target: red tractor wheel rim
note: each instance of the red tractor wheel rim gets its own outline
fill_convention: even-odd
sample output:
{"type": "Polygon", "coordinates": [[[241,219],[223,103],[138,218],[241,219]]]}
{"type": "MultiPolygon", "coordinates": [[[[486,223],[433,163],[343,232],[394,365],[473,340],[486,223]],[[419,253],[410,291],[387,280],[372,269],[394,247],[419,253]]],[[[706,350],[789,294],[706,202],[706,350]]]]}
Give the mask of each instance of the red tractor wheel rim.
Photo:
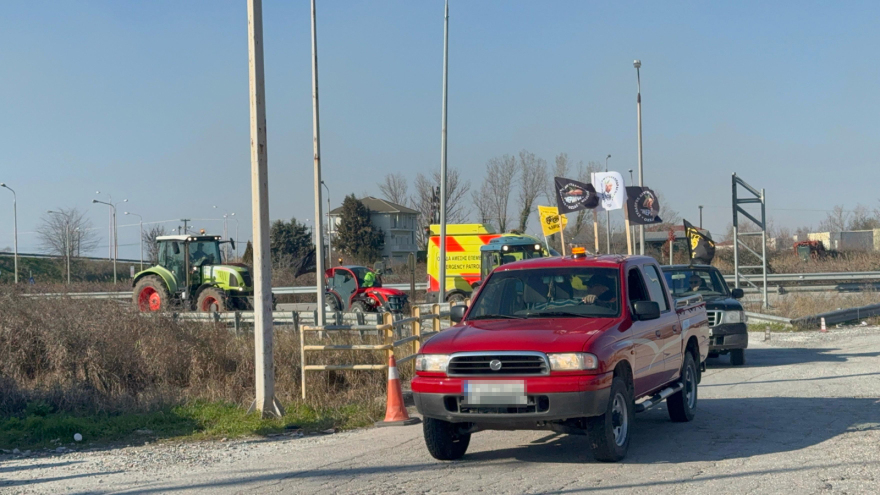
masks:
{"type": "Polygon", "coordinates": [[[141,291],[138,299],[140,311],[159,311],[161,307],[161,297],[154,287],[144,287],[141,291]]]}
{"type": "Polygon", "coordinates": [[[219,302],[216,298],[212,296],[208,296],[203,300],[201,310],[205,312],[214,311],[219,311],[219,302]]]}

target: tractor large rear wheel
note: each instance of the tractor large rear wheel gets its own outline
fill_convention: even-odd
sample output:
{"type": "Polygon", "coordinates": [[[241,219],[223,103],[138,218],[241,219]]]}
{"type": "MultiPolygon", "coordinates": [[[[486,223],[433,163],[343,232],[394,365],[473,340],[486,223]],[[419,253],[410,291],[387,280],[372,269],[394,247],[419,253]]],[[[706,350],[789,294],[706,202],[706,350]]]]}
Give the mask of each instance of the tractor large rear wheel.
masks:
{"type": "Polygon", "coordinates": [[[151,312],[164,311],[168,310],[170,303],[170,295],[163,280],[159,276],[153,275],[148,275],[138,280],[133,291],[133,303],[135,308],[143,312],[151,312]]]}
{"type": "Polygon", "coordinates": [[[229,307],[226,295],[223,290],[213,287],[207,287],[200,292],[197,301],[197,305],[198,311],[205,312],[223,312],[228,311],[229,307]]]}

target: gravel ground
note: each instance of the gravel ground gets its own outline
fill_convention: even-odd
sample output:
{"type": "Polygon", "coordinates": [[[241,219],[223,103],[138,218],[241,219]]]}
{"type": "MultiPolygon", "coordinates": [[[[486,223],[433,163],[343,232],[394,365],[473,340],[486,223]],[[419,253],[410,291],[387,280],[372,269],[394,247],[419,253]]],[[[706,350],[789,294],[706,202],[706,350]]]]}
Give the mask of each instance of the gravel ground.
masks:
{"type": "Polygon", "coordinates": [[[880,493],[880,329],[874,327],[802,333],[774,333],[770,342],[760,342],[764,334],[752,334],[745,367],[731,367],[725,357],[711,361],[700,388],[699,409],[694,423],[671,424],[663,405],[637,416],[628,458],[620,464],[599,464],[591,458],[584,438],[543,432],[483,432],[473,436],[468,454],[461,462],[436,462],[424,449],[420,426],[370,429],[335,434],[196,443],[164,443],[99,451],[0,456],[0,493],[265,493],[448,493],[452,492],[535,493],[628,492],[643,489],[656,493],[880,493]]]}

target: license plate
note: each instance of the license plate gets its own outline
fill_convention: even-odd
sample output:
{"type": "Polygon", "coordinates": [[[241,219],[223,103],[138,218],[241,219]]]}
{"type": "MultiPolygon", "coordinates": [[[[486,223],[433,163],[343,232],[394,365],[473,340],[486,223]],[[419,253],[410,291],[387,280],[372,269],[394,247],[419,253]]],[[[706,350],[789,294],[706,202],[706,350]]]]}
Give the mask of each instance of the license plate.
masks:
{"type": "Polygon", "coordinates": [[[464,382],[464,401],[465,405],[527,405],[527,400],[525,382],[520,380],[501,380],[481,381],[469,380],[464,382]]]}

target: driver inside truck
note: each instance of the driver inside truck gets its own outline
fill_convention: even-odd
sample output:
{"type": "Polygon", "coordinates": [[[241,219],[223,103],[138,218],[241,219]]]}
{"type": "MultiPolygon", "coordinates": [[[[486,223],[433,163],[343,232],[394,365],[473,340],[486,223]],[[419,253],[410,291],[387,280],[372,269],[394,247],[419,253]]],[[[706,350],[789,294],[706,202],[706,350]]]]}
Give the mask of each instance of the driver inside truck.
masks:
{"type": "Polygon", "coordinates": [[[707,286],[704,279],[695,273],[690,276],[689,281],[689,292],[705,291],[709,291],[710,290],[707,286]]]}
{"type": "Polygon", "coordinates": [[[591,277],[587,283],[587,293],[581,300],[587,304],[593,304],[605,302],[616,302],[616,296],[615,291],[611,290],[614,285],[613,281],[607,276],[600,274],[596,274],[591,277]]]}

